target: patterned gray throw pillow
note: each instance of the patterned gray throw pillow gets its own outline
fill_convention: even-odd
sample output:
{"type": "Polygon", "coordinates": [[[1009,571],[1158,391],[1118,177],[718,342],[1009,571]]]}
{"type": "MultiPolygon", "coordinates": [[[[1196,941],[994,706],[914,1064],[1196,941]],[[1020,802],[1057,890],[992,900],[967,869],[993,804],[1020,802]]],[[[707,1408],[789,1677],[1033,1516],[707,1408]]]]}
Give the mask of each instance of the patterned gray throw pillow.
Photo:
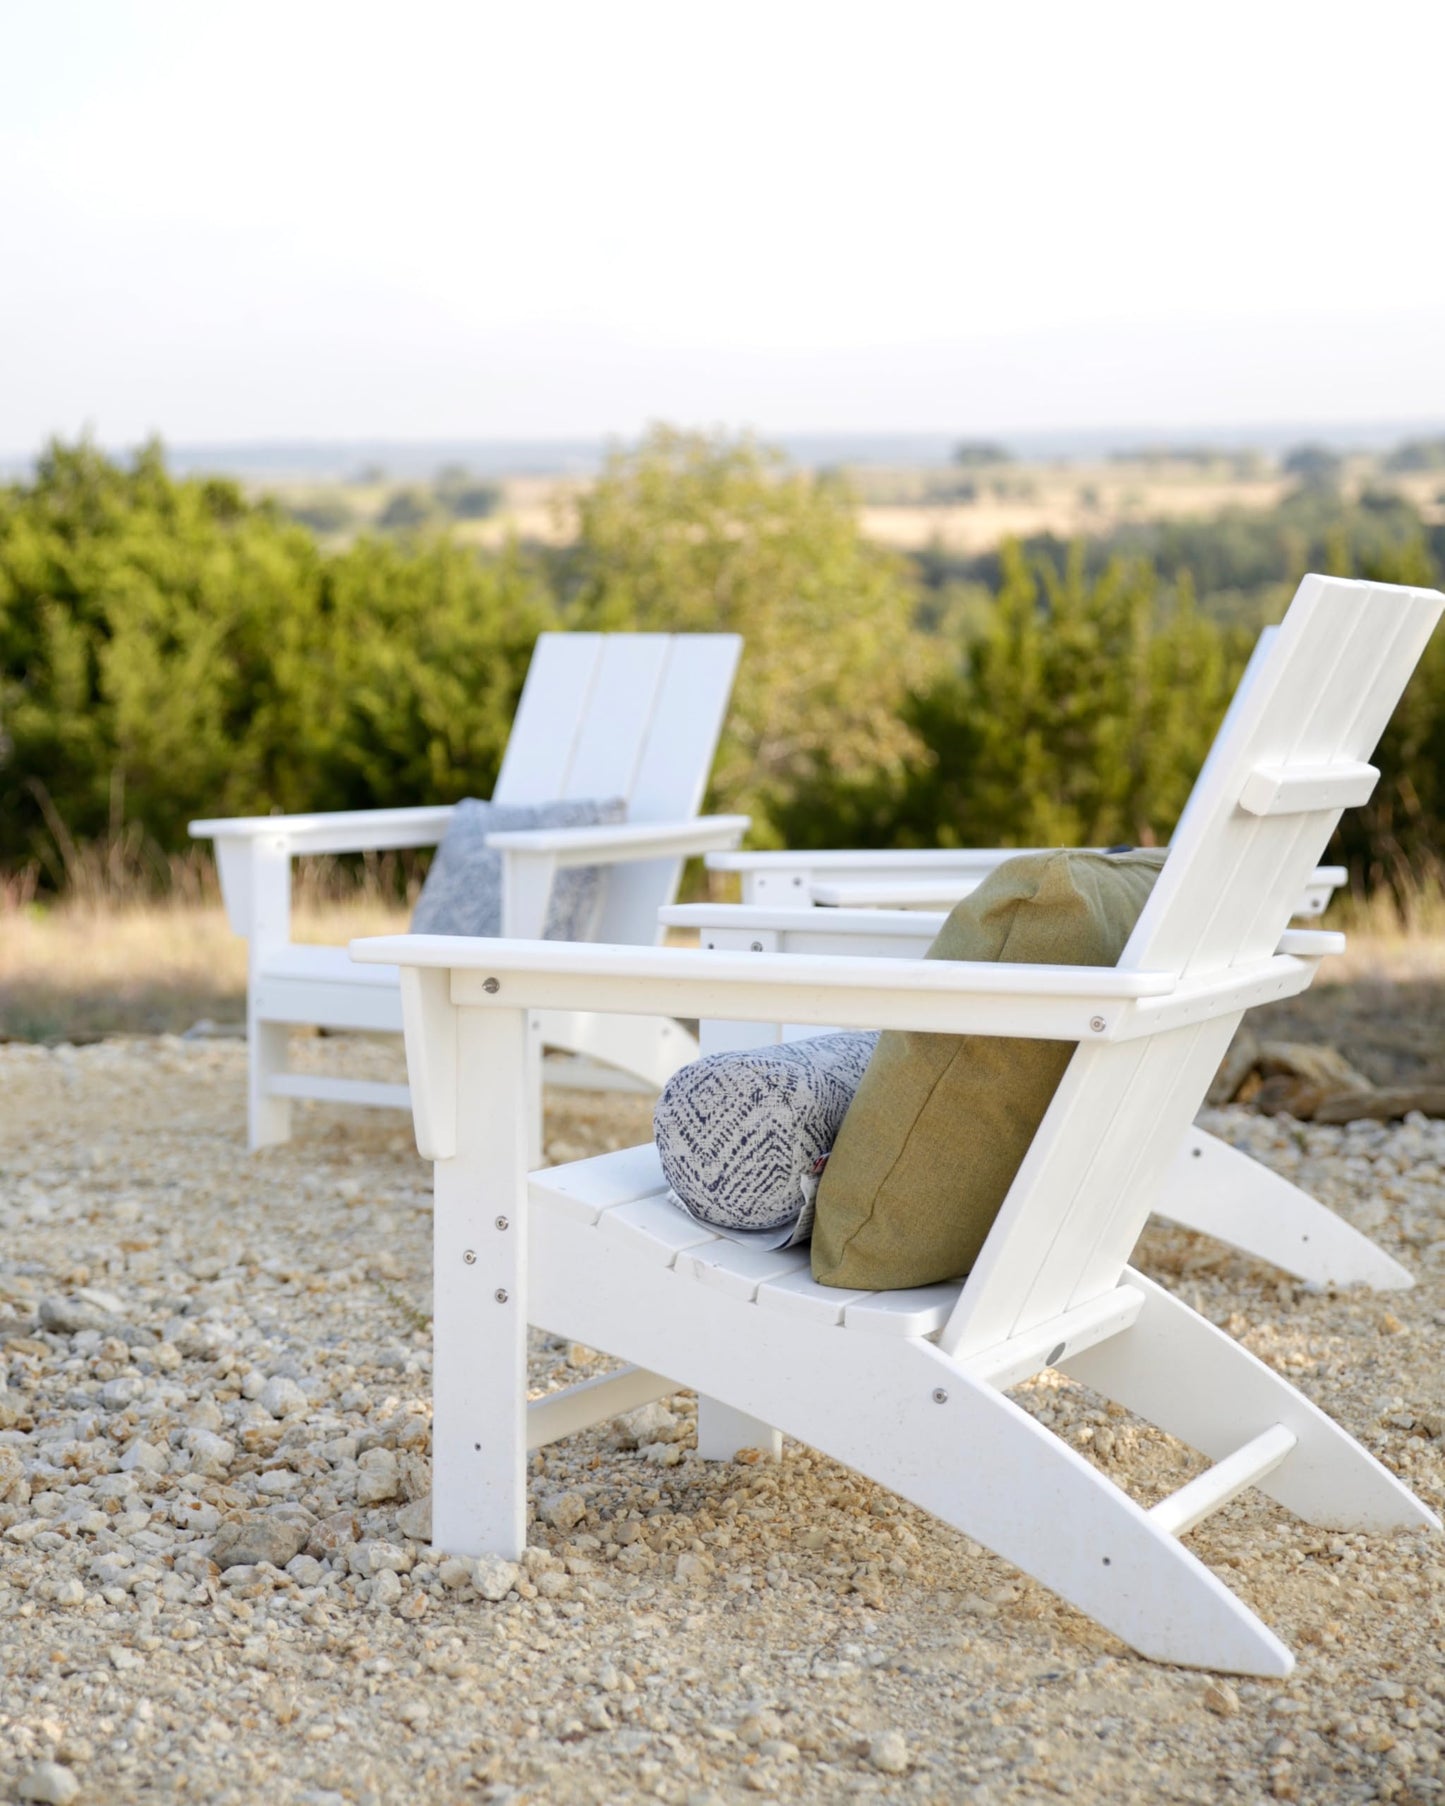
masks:
{"type": "MultiPolygon", "coordinates": [[[[583,799],[531,805],[500,805],[472,798],[457,802],[445,836],[437,850],[410,922],[412,933],[495,937],[501,933],[502,897],[502,862],[500,853],[488,849],[484,842],[489,833],[552,827],[582,827],[623,823],[628,816],[624,799],[583,799]]],[[[594,920],[606,867],[583,866],[558,869],[554,878],[544,930],[546,939],[581,940],[594,920]]]]}
{"type": "Polygon", "coordinates": [[[704,1056],[672,1075],[654,1108],[654,1134],[662,1169],[676,1202],[694,1219],[728,1236],[773,1248],[807,1239],[818,1172],[833,1143],[876,1044],[877,1034],[850,1032],[704,1056]]]}

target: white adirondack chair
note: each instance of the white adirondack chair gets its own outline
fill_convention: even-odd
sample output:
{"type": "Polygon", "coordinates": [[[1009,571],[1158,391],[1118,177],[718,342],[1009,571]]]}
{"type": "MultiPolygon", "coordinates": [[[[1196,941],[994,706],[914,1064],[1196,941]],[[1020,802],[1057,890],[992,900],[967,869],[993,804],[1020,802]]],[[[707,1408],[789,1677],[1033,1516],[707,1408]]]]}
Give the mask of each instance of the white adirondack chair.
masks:
{"type": "Polygon", "coordinates": [[[526,1451],[681,1385],[700,1393],[700,1452],[718,1456],[785,1431],[895,1490],[1022,1568],[1151,1658],[1265,1676],[1289,1672],[1290,1651],[1179,1539],[1251,1483],[1311,1523],[1354,1530],[1438,1526],[1434,1514],[1292,1385],[1126,1262],[1222,1053],[1244,1009],[1304,988],[1316,963],[1310,949],[1277,951],[1294,903],[1343,807],[1364,800],[1377,777],[1366,762],[1445,603],[1440,594],[1308,577],[1181,822],[1166,866],[1116,970],[421,938],[354,942],[356,959],[401,965],[418,1145],[435,1163],[434,1542],[452,1552],[518,1554],[526,1539],[526,1451]],[[765,1254],[712,1236],[667,1203],[654,1149],[643,1146],[527,1177],[524,1066],[529,1010],[557,1008],[1070,1039],[1080,1044],[974,1268],[965,1282],[870,1297],[815,1285],[799,1250],[765,1254]],[[1194,1446],[1215,1464],[1148,1510],[1008,1397],[1007,1387],[1054,1365],[1194,1446]],[[526,1405],[526,1323],[573,1336],[635,1364],[629,1371],[526,1405]]]}
{"type": "MultiPolygon", "coordinates": [[[[1378,1290],[1403,1290],[1415,1284],[1409,1269],[1311,1195],[1195,1123],[1190,1125],[1164,1179],[1153,1213],[1183,1227],[1222,1240],[1315,1286],[1366,1286],[1378,1290]]],[[[703,949],[921,959],[946,918],[942,913],[866,908],[786,908],[708,903],[670,906],[659,912],[662,925],[696,931],[703,949]]],[[[703,1022],[700,1043],[702,1053],[771,1044],[821,1032],[814,1026],[780,1023],[703,1022]]],[[[1344,951],[1344,935],[1291,928],[1281,938],[1278,951],[1315,959],[1344,951]]]]}
{"type": "MultiPolygon", "coordinates": [[[[494,792],[497,803],[530,804],[568,798],[626,798],[629,818],[618,826],[498,832],[487,843],[503,854],[503,933],[540,938],[555,872],[563,866],[606,865],[609,869],[592,932],[606,942],[653,944],[659,936],[658,909],[673,899],[685,857],[737,844],[748,824],[746,816],[698,816],[743,642],[736,635],[547,634],[537,641],[494,792]]],[[[447,829],[451,805],[310,815],[192,821],[191,835],[213,839],[231,927],[248,941],[249,1142],[253,1149],[287,1140],[294,1098],[407,1108],[407,1086],[288,1071],[288,1034],[294,1025],[400,1033],[403,1019],[397,971],[353,964],[344,948],[295,943],[291,937],[291,861],[300,855],[435,846],[447,829]]],[[[533,1150],[539,1159],[541,1044],[577,1053],[658,1086],[698,1052],[695,1037],[672,1018],[609,1018],[564,1010],[533,1019],[528,1057],[533,1150]]]]}

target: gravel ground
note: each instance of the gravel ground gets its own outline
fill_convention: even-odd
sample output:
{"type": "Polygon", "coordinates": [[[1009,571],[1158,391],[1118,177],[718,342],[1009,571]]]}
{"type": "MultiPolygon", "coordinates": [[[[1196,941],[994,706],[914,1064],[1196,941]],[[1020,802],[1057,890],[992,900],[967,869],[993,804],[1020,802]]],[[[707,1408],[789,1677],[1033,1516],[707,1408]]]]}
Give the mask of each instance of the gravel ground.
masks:
{"type": "MultiPolygon", "coordinates": [[[[697,1462],[688,1396],[551,1448],[533,1461],[537,1519],[520,1569],[434,1560],[427,1547],[429,1181],[399,1116],[305,1107],[292,1145],[250,1158],[243,1149],[243,1048],[165,1038],[0,1053],[0,1798],[246,1802],[532,1801],[957,1800],[1437,1800],[1445,1789],[1445,1538],[1318,1533],[1249,1494],[1195,1532],[1192,1543],[1297,1651],[1298,1671],[1285,1683],[1223,1680],[1149,1665],[1009,1567],[881,1490],[792,1443],[782,1466],[697,1462]]],[[[1373,1233],[1421,1276],[1413,1293],[1310,1295],[1273,1271],[1181,1232],[1150,1230],[1140,1261],[1329,1409],[1433,1503],[1442,1496],[1445,1314],[1444,1122],[1311,1129],[1230,1109],[1207,1119],[1373,1233]]],[[[1019,1396],[1147,1502],[1198,1465],[1173,1442],[1050,1373],[1019,1396]]],[[[646,1138],[645,1100],[557,1096],[547,1130],[554,1159],[646,1138]]],[[[532,1382],[541,1392],[607,1365],[593,1350],[536,1338],[532,1382]]],[[[377,1045],[359,1053],[379,1075],[398,1053],[377,1045]]],[[[304,1058],[336,1061],[337,1042],[311,1041],[304,1058]]]]}

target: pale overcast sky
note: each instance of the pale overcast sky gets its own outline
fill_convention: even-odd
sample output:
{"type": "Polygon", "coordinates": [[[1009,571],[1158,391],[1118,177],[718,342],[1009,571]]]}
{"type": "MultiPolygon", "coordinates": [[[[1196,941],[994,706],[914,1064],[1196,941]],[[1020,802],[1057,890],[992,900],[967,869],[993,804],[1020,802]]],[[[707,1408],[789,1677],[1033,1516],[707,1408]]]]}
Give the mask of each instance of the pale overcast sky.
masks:
{"type": "Polygon", "coordinates": [[[108,444],[158,430],[173,442],[303,437],[529,437],[630,433],[652,418],[787,431],[978,431],[1445,416],[1445,244],[1440,79],[1445,36],[1443,0],[1189,5],[811,0],[520,0],[344,0],[0,0],[0,452],[90,427],[108,444]]]}

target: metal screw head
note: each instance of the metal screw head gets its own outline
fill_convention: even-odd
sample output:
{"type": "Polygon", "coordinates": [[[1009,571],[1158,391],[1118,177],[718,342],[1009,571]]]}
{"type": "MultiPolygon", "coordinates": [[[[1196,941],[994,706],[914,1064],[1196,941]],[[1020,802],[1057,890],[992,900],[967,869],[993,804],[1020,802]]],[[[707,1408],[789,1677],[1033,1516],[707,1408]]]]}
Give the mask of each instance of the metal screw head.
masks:
{"type": "Polygon", "coordinates": [[[462,1258],[465,1265],[475,1265],[477,1257],[475,1251],[468,1249],[463,1252],[462,1258]]]}
{"type": "Polygon", "coordinates": [[[1105,1029],[1107,1025],[1105,1018],[1097,1015],[1091,1018],[1089,1026],[1094,1033],[1102,1033],[1105,1029]]]}
{"type": "Polygon", "coordinates": [[[763,949],[763,942],[756,940],[750,943],[750,950],[756,952],[761,952],[763,949]]]}
{"type": "Polygon", "coordinates": [[[487,994],[492,995],[496,994],[500,988],[499,980],[493,976],[489,976],[483,980],[482,988],[487,994]]]}
{"type": "Polygon", "coordinates": [[[509,1294],[505,1288],[498,1288],[494,1294],[495,1301],[500,1304],[505,1304],[508,1300],[509,1294]]]}
{"type": "Polygon", "coordinates": [[[509,1220],[505,1215],[500,1215],[495,1218],[495,1227],[500,1231],[505,1231],[509,1229],[509,1220]]]}
{"type": "Polygon", "coordinates": [[[948,1402],[949,1395],[946,1389],[940,1387],[934,1389],[931,1395],[934,1403],[942,1405],[948,1402]]]}

